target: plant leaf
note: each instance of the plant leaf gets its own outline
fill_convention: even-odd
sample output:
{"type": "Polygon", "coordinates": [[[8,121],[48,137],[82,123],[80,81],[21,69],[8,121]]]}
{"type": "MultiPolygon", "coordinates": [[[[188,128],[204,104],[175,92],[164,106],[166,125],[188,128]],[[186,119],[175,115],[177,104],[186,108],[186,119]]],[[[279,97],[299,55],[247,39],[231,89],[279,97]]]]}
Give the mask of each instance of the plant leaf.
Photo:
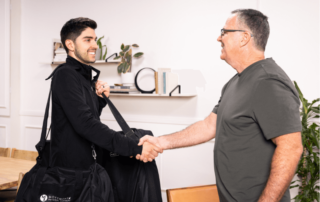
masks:
{"type": "Polygon", "coordinates": [[[319,108],[317,107],[311,107],[311,110],[316,113],[319,114],[320,112],[319,108]]]}
{"type": "Polygon", "coordinates": [[[121,50],[125,49],[124,48],[124,44],[122,42],[121,46],[121,50]]]}
{"type": "Polygon", "coordinates": [[[105,37],[103,36],[101,37],[96,41],[98,42],[96,42],[100,49],[102,48],[102,45],[101,40],[105,37]]]}
{"type": "Polygon", "coordinates": [[[299,94],[299,97],[303,105],[304,111],[306,114],[307,112],[307,110],[306,105],[304,101],[305,100],[301,91],[297,83],[295,82],[297,81],[294,81],[295,87],[297,90],[299,94]]]}
{"type": "Polygon", "coordinates": [[[100,51],[100,58],[98,59],[102,60],[102,51],[103,51],[101,46],[100,51]]]}
{"type": "Polygon", "coordinates": [[[320,98],[316,98],[318,99],[313,100],[311,104],[311,106],[315,103],[320,101],[320,98]]]}
{"type": "Polygon", "coordinates": [[[143,52],[139,52],[135,54],[134,55],[133,57],[137,58],[141,57],[144,53],[143,52]]]}
{"type": "Polygon", "coordinates": [[[310,153],[314,152],[313,151],[312,147],[309,145],[309,143],[306,144],[309,154],[310,153]]]}
{"type": "Polygon", "coordinates": [[[108,51],[106,50],[108,50],[106,46],[105,51],[105,52],[103,56],[103,60],[107,59],[106,58],[107,53],[108,51]]]}
{"type": "Polygon", "coordinates": [[[293,184],[297,181],[293,181],[289,184],[293,184]]]}
{"type": "Polygon", "coordinates": [[[131,55],[130,54],[126,54],[126,60],[128,63],[129,65],[131,62],[131,55]]]}
{"type": "Polygon", "coordinates": [[[125,73],[129,72],[130,68],[130,64],[128,64],[127,67],[127,69],[125,73]]]}
{"type": "Polygon", "coordinates": [[[122,73],[126,73],[128,69],[129,64],[126,62],[122,63],[125,64],[123,66],[122,73]]]}
{"type": "MultiPolygon", "coordinates": [[[[296,88],[299,94],[299,97],[303,97],[303,95],[296,81],[294,81],[295,88],[296,88]]],[[[300,99],[301,101],[301,98],[300,99]]]]}
{"type": "Polygon", "coordinates": [[[124,63],[120,63],[118,67],[117,68],[119,75],[121,73],[123,69],[124,63]]]}
{"type": "Polygon", "coordinates": [[[102,45],[100,41],[98,41],[97,44],[100,50],[102,47],[102,45]]]}
{"type": "Polygon", "coordinates": [[[293,185],[295,186],[290,186],[290,189],[300,186],[298,185],[293,185]]]}
{"type": "Polygon", "coordinates": [[[124,47],[123,52],[125,52],[129,50],[130,46],[131,45],[128,45],[124,47]]]}
{"type": "Polygon", "coordinates": [[[316,194],[315,198],[317,201],[318,202],[320,201],[320,193],[316,193],[315,196],[316,194]]]}
{"type": "Polygon", "coordinates": [[[114,60],[116,60],[120,58],[120,56],[116,56],[118,57],[114,57],[114,60]]]}
{"type": "Polygon", "coordinates": [[[119,56],[124,56],[124,52],[121,51],[119,54],[121,55],[119,56]]]}
{"type": "Polygon", "coordinates": [[[132,44],[132,47],[137,47],[135,48],[140,47],[136,44],[132,44]]]}
{"type": "Polygon", "coordinates": [[[310,127],[310,132],[312,136],[311,135],[311,139],[312,139],[315,146],[319,149],[319,140],[317,135],[317,131],[319,130],[316,130],[317,124],[313,123],[310,127]]]}

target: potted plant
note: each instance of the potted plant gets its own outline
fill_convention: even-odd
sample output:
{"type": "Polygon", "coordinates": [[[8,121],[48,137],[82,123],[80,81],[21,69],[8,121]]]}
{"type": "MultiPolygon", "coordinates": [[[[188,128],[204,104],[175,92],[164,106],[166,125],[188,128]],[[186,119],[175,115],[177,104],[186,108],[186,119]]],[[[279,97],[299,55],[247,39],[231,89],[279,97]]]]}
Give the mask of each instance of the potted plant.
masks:
{"type": "MultiPolygon", "coordinates": [[[[137,44],[130,45],[126,45],[122,44],[120,48],[121,48],[121,51],[120,51],[118,56],[113,59],[117,59],[121,58],[121,62],[119,64],[117,68],[118,73],[121,74],[122,84],[126,86],[133,86],[134,84],[134,74],[131,72],[132,66],[132,47],[136,48],[139,47],[137,44]]],[[[139,58],[144,54],[141,52],[139,52],[135,54],[133,56],[135,58],[139,58]]]]}
{"type": "Polygon", "coordinates": [[[103,36],[101,37],[97,40],[97,44],[99,48],[100,52],[99,56],[99,60],[105,60],[107,53],[107,48],[106,45],[102,45],[102,44],[101,40],[105,37],[103,36]],[[103,47],[106,47],[105,49],[105,53],[103,55],[103,47]]]}
{"type": "Polygon", "coordinates": [[[303,153],[297,168],[296,174],[298,175],[299,179],[290,183],[293,185],[289,188],[299,187],[298,195],[294,197],[295,201],[310,202],[319,201],[319,187],[318,183],[319,177],[319,126],[314,120],[319,118],[319,109],[320,105],[314,106],[320,100],[319,98],[314,100],[310,103],[304,97],[300,89],[295,81],[294,82],[295,86],[299,94],[302,105],[300,115],[301,113],[302,133],[301,131],[303,148],[303,153]],[[299,184],[294,185],[298,180],[299,184]]]}

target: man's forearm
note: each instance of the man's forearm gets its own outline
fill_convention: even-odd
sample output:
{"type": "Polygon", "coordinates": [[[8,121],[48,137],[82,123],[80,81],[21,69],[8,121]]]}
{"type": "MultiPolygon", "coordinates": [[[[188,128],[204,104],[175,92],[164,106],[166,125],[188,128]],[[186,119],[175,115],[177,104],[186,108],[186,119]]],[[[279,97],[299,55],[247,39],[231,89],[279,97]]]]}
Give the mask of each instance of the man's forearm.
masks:
{"type": "Polygon", "coordinates": [[[195,145],[206,142],[215,137],[215,124],[209,125],[208,124],[206,120],[204,120],[195,123],[183,130],[172,134],[159,137],[159,141],[161,145],[162,145],[164,150],[169,149],[184,147],[195,145]]]}
{"type": "Polygon", "coordinates": [[[266,186],[258,202],[275,202],[280,201],[288,187],[295,173],[297,165],[300,159],[302,150],[300,147],[296,148],[293,148],[289,146],[281,145],[276,148],[272,159],[270,175],[266,186]]]}

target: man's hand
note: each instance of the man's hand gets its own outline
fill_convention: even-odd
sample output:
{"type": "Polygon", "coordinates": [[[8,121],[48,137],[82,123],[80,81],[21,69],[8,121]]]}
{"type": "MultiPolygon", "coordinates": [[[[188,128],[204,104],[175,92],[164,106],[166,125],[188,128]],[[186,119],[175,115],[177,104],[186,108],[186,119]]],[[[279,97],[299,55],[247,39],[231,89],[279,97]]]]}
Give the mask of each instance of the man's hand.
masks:
{"type": "MultiPolygon", "coordinates": [[[[158,138],[148,135],[145,135],[145,136],[141,138],[138,144],[138,146],[145,145],[146,143],[150,143],[155,146],[156,146],[158,150],[157,151],[158,153],[162,153],[163,151],[163,149],[160,144],[158,138]]],[[[136,155],[136,159],[142,161],[146,162],[146,160],[149,160],[150,162],[150,159],[146,159],[143,155],[143,152],[142,155],[136,155]]]]}
{"type": "Polygon", "coordinates": [[[107,82],[104,82],[100,80],[99,79],[96,83],[95,88],[96,86],[96,94],[100,97],[102,97],[102,93],[103,93],[107,96],[105,97],[109,97],[110,93],[110,87],[107,82]]]}
{"type": "MultiPolygon", "coordinates": [[[[148,142],[144,142],[143,144],[143,147],[141,155],[138,154],[136,157],[136,159],[141,161],[145,162],[145,163],[149,161],[150,162],[158,156],[158,153],[162,153],[163,150],[160,148],[148,142]]],[[[141,145],[140,143],[140,142],[138,143],[141,145]]]]}

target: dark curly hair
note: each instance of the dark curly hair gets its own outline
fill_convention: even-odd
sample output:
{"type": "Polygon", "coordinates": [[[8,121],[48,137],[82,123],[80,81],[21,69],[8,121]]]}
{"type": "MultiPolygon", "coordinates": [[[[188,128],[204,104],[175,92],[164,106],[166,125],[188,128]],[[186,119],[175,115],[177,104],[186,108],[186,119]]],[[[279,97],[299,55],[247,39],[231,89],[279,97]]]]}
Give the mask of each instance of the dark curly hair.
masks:
{"type": "Polygon", "coordinates": [[[97,27],[97,23],[89,18],[80,17],[78,18],[71,19],[67,22],[66,22],[62,28],[60,33],[61,41],[67,53],[69,51],[65,44],[65,42],[67,39],[71,39],[74,43],[77,38],[85,29],[89,27],[93,29],[96,29],[97,27]]]}
{"type": "Polygon", "coordinates": [[[248,27],[251,31],[254,37],[253,38],[255,44],[258,49],[262,51],[265,51],[266,45],[269,37],[270,31],[270,29],[268,21],[268,17],[263,14],[259,11],[252,9],[239,9],[232,11],[232,14],[237,14],[238,19],[240,24],[242,24],[248,27]]]}

